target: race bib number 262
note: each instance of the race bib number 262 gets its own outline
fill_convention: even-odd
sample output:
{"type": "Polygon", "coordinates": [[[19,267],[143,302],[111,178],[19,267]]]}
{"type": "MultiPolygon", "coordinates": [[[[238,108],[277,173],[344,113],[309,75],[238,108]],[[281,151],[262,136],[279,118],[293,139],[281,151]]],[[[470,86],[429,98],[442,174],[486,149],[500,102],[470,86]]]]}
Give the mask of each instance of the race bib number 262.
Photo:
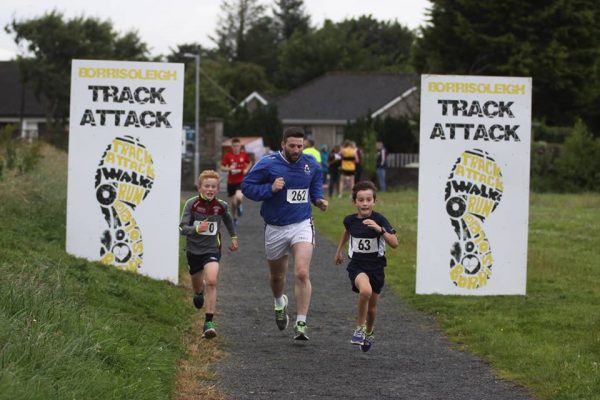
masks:
{"type": "Polygon", "coordinates": [[[294,204],[303,203],[307,203],[308,201],[308,189],[288,189],[287,192],[287,202],[290,203],[294,204]]]}

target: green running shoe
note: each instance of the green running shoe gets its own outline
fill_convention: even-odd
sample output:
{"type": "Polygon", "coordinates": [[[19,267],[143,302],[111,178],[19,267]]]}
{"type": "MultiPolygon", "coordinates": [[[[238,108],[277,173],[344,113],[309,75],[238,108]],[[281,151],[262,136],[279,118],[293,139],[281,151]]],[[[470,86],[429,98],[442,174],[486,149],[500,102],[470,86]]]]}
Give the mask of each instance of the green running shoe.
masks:
{"type": "Polygon", "coordinates": [[[204,303],[204,299],[203,292],[201,293],[194,294],[193,298],[193,302],[194,306],[198,309],[200,309],[202,308],[204,303]]]}
{"type": "Polygon", "coordinates": [[[204,331],[202,337],[207,339],[211,339],[215,337],[216,337],[217,334],[215,329],[214,324],[212,321],[208,321],[204,323],[204,331]]]}
{"type": "Polygon", "coordinates": [[[310,339],[309,338],[306,333],[307,329],[306,323],[304,322],[297,322],[294,328],[294,340],[300,340],[307,341],[310,339]]]}
{"type": "Polygon", "coordinates": [[[286,295],[285,294],[283,295],[284,303],[285,303],[283,307],[279,307],[275,306],[275,318],[277,326],[280,330],[284,330],[287,328],[289,321],[289,317],[287,313],[288,299],[286,295]]]}

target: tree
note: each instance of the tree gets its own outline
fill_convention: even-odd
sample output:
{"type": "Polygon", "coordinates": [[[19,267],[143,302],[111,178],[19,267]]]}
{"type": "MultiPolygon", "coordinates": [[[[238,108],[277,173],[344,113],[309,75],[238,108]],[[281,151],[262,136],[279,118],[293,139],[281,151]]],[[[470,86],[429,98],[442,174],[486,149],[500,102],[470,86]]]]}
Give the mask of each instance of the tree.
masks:
{"type": "Polygon", "coordinates": [[[280,147],[282,130],[282,125],[279,119],[277,107],[272,104],[267,106],[259,106],[253,112],[249,112],[245,107],[238,107],[230,117],[226,120],[224,130],[225,135],[229,137],[242,136],[261,136],[265,145],[273,149],[277,149],[280,147]]]}
{"type": "Polygon", "coordinates": [[[258,3],[258,0],[223,0],[221,7],[222,14],[219,18],[219,22],[216,32],[216,37],[211,39],[216,43],[220,53],[229,61],[248,61],[247,36],[250,29],[258,23],[265,15],[265,7],[258,3]]]}
{"type": "Polygon", "coordinates": [[[429,23],[424,28],[415,48],[414,66],[419,72],[432,73],[525,76],[533,76],[533,115],[554,125],[571,125],[577,116],[588,110],[600,115],[597,104],[599,98],[600,68],[600,3],[594,0],[552,0],[524,2],[515,0],[496,1],[490,0],[464,0],[459,2],[448,0],[431,0],[432,6],[429,12],[429,23]]]}
{"type": "Polygon", "coordinates": [[[16,44],[25,43],[33,57],[18,58],[18,63],[25,81],[31,82],[37,96],[46,98],[49,106],[48,116],[51,123],[64,125],[69,113],[71,60],[79,59],[147,60],[148,52],[147,44],[143,43],[134,31],[120,35],[114,31],[111,22],[92,18],[79,17],[65,21],[63,15],[55,10],[38,18],[21,21],[14,20],[5,27],[6,32],[15,35],[16,44]]]}
{"type": "Polygon", "coordinates": [[[353,19],[345,20],[339,23],[339,27],[347,32],[346,34],[350,37],[355,38],[359,45],[367,51],[369,56],[363,62],[361,68],[367,70],[383,70],[399,72],[405,72],[412,69],[410,62],[411,49],[415,40],[415,35],[411,30],[395,21],[378,21],[369,15],[353,19]]]}
{"type": "Polygon", "coordinates": [[[382,22],[367,16],[335,23],[327,20],[319,30],[302,35],[297,33],[281,45],[279,56],[279,70],[276,83],[281,87],[290,89],[317,77],[327,72],[335,70],[381,72],[397,72],[410,70],[409,60],[411,47],[414,40],[414,34],[409,30],[396,22],[382,22]]]}
{"type": "Polygon", "coordinates": [[[279,31],[279,37],[281,41],[289,40],[295,33],[302,35],[307,33],[311,30],[310,23],[310,16],[305,13],[303,0],[275,0],[275,6],[273,9],[273,13],[275,17],[275,22],[279,31]]]}
{"type": "Polygon", "coordinates": [[[278,60],[277,56],[279,40],[273,19],[269,17],[265,16],[256,21],[254,25],[247,32],[245,43],[245,54],[239,61],[256,64],[262,67],[268,76],[273,76],[276,72],[278,68],[278,60]]]}

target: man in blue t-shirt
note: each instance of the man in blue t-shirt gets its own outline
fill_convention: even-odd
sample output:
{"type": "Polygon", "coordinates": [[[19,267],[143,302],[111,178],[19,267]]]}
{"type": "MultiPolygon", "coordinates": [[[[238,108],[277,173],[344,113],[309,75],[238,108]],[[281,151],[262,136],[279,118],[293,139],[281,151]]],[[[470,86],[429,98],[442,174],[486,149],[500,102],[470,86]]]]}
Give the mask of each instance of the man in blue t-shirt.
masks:
{"type": "Polygon", "coordinates": [[[325,212],[329,203],[324,198],[322,187],[322,177],[320,166],[314,157],[302,153],[304,138],[304,132],[301,128],[291,127],[284,131],[280,152],[263,157],[251,170],[242,182],[242,192],[249,200],[262,201],[261,214],[266,224],[265,231],[265,250],[270,272],[270,284],[275,300],[275,309],[276,323],[279,329],[283,330],[287,327],[289,320],[287,313],[288,298],[284,293],[288,260],[288,253],[290,249],[295,261],[295,287],[297,310],[297,318],[294,330],[294,340],[308,340],[306,329],[306,317],[308,312],[312,290],[309,275],[309,271],[314,245],[314,227],[312,221],[311,203],[325,212]]]}

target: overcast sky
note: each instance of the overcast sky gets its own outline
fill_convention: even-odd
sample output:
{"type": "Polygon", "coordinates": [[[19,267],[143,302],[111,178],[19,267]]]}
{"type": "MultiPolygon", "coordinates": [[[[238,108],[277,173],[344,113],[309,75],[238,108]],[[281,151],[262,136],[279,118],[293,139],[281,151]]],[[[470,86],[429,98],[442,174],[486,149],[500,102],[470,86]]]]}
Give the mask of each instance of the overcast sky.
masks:
{"type": "MultiPolygon", "coordinates": [[[[14,37],[6,33],[4,27],[14,19],[20,20],[40,17],[47,11],[55,9],[63,13],[68,19],[78,16],[95,17],[105,20],[110,20],[117,31],[123,33],[135,29],[143,41],[149,45],[152,55],[165,55],[171,52],[168,48],[175,48],[177,44],[198,42],[207,47],[215,47],[209,36],[214,34],[220,11],[221,0],[173,0],[157,2],[145,0],[102,0],[98,1],[80,0],[0,0],[0,60],[7,60],[13,58],[19,50],[14,42],[14,37]]],[[[430,6],[428,0],[304,0],[305,8],[311,19],[312,25],[321,26],[324,19],[330,19],[336,22],[348,18],[370,14],[378,20],[395,20],[412,29],[416,28],[425,22],[425,9],[430,6]]],[[[261,0],[262,4],[270,6],[275,2],[270,0],[261,0]]]]}

